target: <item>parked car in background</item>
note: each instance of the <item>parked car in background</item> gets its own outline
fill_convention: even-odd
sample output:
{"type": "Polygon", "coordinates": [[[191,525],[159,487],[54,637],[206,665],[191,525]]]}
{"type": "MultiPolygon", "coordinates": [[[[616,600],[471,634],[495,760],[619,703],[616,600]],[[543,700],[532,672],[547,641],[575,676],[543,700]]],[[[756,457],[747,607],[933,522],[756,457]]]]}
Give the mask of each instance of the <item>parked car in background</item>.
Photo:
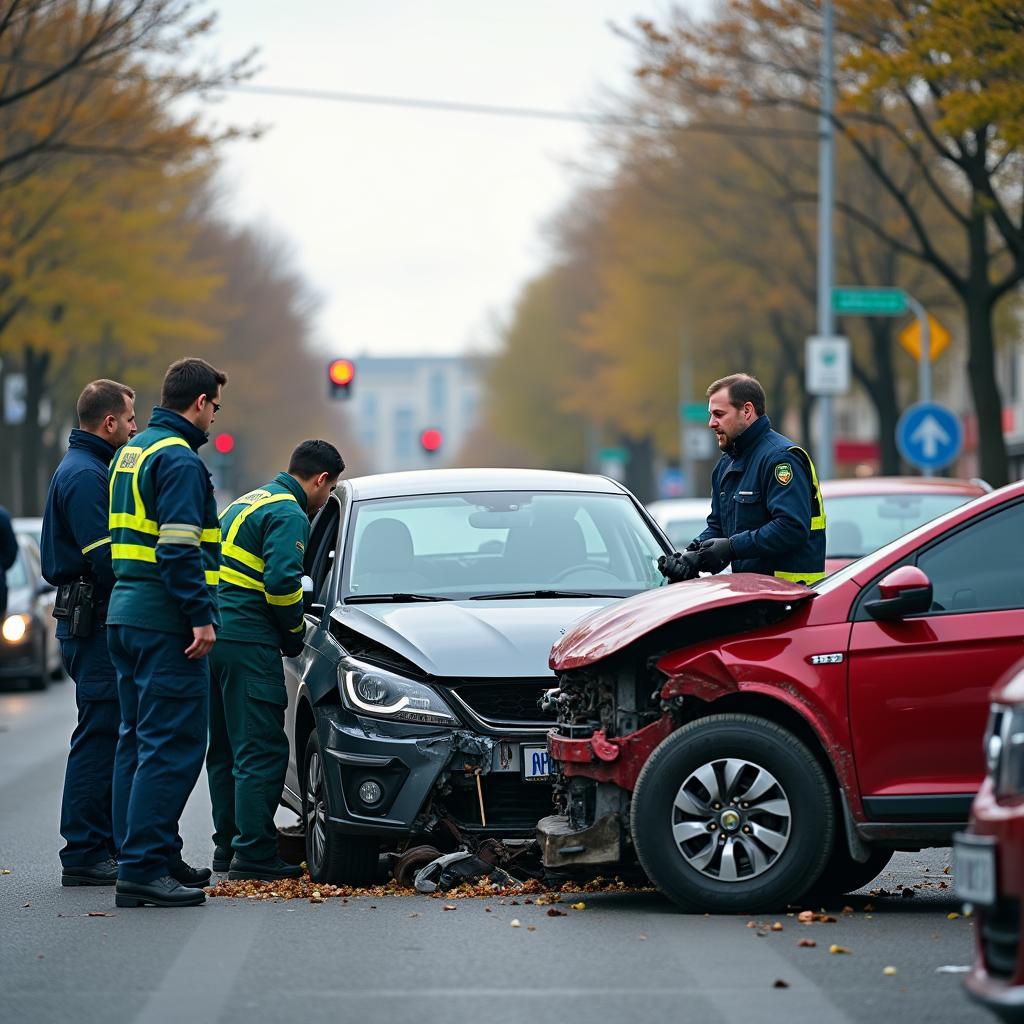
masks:
{"type": "Polygon", "coordinates": [[[826,515],[826,572],[831,573],[950,510],[992,489],[984,482],[977,480],[913,477],[874,477],[823,481],[821,487],[826,515]]]}
{"type": "Polygon", "coordinates": [[[8,602],[6,613],[0,626],[0,679],[24,682],[33,690],[45,689],[49,680],[60,678],[63,672],[59,647],[54,637],[55,623],[52,616],[55,589],[42,579],[37,546],[30,536],[18,532],[15,519],[15,530],[18,542],[18,554],[14,564],[7,572],[8,602]]]}
{"type": "Polygon", "coordinates": [[[16,534],[22,534],[31,538],[39,550],[41,546],[42,517],[17,517],[12,520],[12,526],[16,534]]]}
{"type": "Polygon", "coordinates": [[[711,498],[682,498],[680,499],[665,499],[652,502],[647,506],[649,512],[668,536],[675,550],[682,550],[707,527],[706,521],[711,509],[711,498]]]}
{"type": "Polygon", "coordinates": [[[973,907],[976,917],[976,954],[974,966],[965,983],[969,994],[1007,1021],[1024,1021],[1024,944],[1022,940],[1024,896],[1024,662],[1019,663],[993,691],[991,709],[983,746],[987,775],[973,803],[969,831],[956,837],[955,854],[955,883],[958,894],[973,907]]]}
{"type": "Polygon", "coordinates": [[[665,585],[656,563],[669,545],[637,500],[622,485],[603,477],[553,472],[495,469],[409,472],[343,480],[312,526],[305,564],[312,585],[305,653],[286,662],[286,728],[292,748],[282,801],[303,817],[308,865],[313,880],[363,884],[375,877],[380,853],[432,843],[426,861],[461,844],[517,840],[526,848],[552,801],[546,734],[555,718],[539,701],[556,680],[547,663],[551,644],[579,616],[629,595],[665,585]]]}
{"type": "Polygon", "coordinates": [[[560,686],[547,698],[558,710],[558,725],[548,736],[558,811],[537,826],[546,866],[561,870],[602,865],[607,872],[636,858],[655,885],[688,911],[757,912],[855,890],[874,878],[895,851],[952,845],[952,834],[963,828],[985,771],[981,745],[992,685],[1021,657],[1024,626],[1024,481],[957,507],[810,587],[749,573],[703,577],[631,597],[583,617],[551,651],[560,686]]]}

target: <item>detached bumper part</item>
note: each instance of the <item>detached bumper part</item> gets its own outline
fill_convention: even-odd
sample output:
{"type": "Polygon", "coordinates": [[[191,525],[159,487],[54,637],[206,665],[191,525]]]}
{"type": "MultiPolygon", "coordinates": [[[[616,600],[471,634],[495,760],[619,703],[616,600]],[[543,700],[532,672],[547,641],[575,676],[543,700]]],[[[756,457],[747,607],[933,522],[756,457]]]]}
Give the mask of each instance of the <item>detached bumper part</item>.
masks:
{"type": "Polygon", "coordinates": [[[561,868],[578,865],[593,865],[619,862],[622,856],[622,819],[620,813],[611,813],[600,818],[588,827],[580,830],[572,830],[567,815],[553,815],[541,819],[537,826],[537,840],[541,848],[542,863],[546,869],[561,868]]]}

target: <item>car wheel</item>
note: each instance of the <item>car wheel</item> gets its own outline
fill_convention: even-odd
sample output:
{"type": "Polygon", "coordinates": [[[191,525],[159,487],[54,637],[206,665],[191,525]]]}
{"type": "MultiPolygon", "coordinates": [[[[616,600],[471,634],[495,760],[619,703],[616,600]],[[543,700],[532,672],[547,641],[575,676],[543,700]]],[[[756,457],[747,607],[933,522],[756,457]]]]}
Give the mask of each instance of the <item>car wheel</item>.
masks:
{"type": "Polygon", "coordinates": [[[816,884],[812,888],[808,896],[809,900],[816,903],[838,897],[862,888],[878,876],[894,856],[894,851],[885,849],[872,850],[867,861],[862,863],[854,860],[850,855],[843,834],[838,834],[833,852],[816,884]]]}
{"type": "Polygon", "coordinates": [[[316,728],[308,738],[305,752],[303,778],[303,819],[305,834],[307,867],[313,881],[319,882],[362,886],[372,884],[375,879],[378,865],[380,844],[375,837],[343,835],[331,826],[332,811],[329,792],[324,775],[323,753],[316,728]]]}
{"type": "Polygon", "coordinates": [[[659,890],[688,912],[753,913],[780,908],[799,899],[819,877],[832,849],[835,826],[834,805],[825,771],[803,743],[786,730],[769,721],[742,714],[725,714],[698,720],[674,732],[657,747],[639,774],[631,805],[631,834],[641,865],[659,890]]]}

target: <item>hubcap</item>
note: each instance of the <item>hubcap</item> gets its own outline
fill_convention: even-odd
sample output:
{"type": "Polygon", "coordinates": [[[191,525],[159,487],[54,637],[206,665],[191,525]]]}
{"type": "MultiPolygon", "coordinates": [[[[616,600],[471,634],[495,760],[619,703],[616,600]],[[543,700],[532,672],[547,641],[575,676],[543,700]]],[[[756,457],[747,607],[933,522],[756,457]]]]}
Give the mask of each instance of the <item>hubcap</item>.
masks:
{"type": "Polygon", "coordinates": [[[672,834],[678,850],[687,863],[704,876],[723,882],[740,882],[756,877],[772,867],[787,846],[792,826],[792,814],[788,797],[778,780],[763,767],[744,759],[729,758],[706,763],[692,772],[677,791],[671,814],[672,834]]]}
{"type": "Polygon", "coordinates": [[[307,771],[304,806],[305,810],[305,829],[307,840],[307,852],[311,862],[319,867],[324,861],[326,842],[326,809],[323,794],[323,778],[321,760],[317,753],[313,752],[310,757],[307,771]]]}

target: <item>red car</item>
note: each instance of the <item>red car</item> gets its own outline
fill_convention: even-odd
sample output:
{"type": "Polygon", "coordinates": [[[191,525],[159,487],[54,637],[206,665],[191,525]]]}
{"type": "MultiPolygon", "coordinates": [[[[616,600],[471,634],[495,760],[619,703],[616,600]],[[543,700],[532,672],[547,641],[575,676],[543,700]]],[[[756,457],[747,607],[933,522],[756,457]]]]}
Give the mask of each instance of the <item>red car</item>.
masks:
{"type": "Polygon", "coordinates": [[[1007,1021],[1024,1021],[1024,946],[1021,941],[1024,888],[1024,665],[1023,661],[992,691],[992,706],[983,747],[989,771],[974,801],[969,832],[956,836],[956,885],[958,894],[975,908],[977,916],[975,966],[965,982],[969,993],[1007,1021]]]}
{"type": "Polygon", "coordinates": [[[950,510],[992,489],[980,480],[912,477],[876,477],[825,481],[820,485],[826,512],[826,572],[831,573],[950,510]]]}
{"type": "Polygon", "coordinates": [[[546,698],[558,713],[558,726],[549,733],[549,752],[556,774],[556,814],[541,820],[537,831],[546,866],[617,865],[635,858],[657,886],[687,911],[754,912],[861,887],[877,874],[895,851],[951,845],[953,833],[963,826],[984,773],[981,743],[992,684],[1020,658],[1024,617],[1024,481],[965,504],[846,567],[811,589],[761,575],[737,574],[700,578],[627,598],[581,619],[552,649],[550,661],[560,683],[546,698]]]}

